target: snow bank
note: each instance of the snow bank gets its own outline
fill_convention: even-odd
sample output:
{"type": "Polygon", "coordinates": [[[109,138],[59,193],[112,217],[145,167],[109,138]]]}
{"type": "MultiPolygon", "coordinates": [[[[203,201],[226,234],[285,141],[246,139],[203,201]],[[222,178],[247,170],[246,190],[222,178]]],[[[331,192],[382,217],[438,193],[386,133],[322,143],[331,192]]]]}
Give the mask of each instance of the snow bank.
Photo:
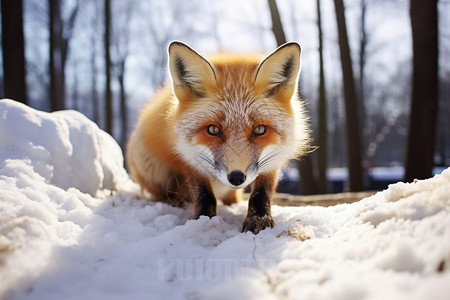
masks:
{"type": "Polygon", "coordinates": [[[227,207],[220,205],[217,217],[190,220],[192,207],[183,209],[139,199],[139,189],[130,182],[122,167],[122,154],[113,140],[81,115],[74,112],[42,113],[13,102],[2,100],[0,106],[0,298],[13,299],[315,299],[447,299],[450,291],[450,168],[430,179],[411,183],[397,183],[386,190],[356,203],[329,207],[272,207],[276,228],[264,230],[257,235],[239,232],[246,214],[246,202],[227,207]],[[98,197],[118,188],[118,193],[103,199],[98,197]]]}
{"type": "MultiPolygon", "coordinates": [[[[8,167],[13,161],[20,161],[29,166],[47,182],[63,189],[74,188],[94,196],[101,191],[117,189],[117,182],[122,181],[118,178],[127,176],[123,166],[123,158],[120,148],[111,136],[100,130],[96,124],[90,121],[83,115],[75,111],[65,111],[50,113],[40,112],[12,100],[5,99],[0,101],[0,150],[2,167],[8,167]]],[[[24,173],[21,167],[17,168],[13,166],[9,175],[24,173]]]]}
{"type": "Polygon", "coordinates": [[[84,226],[88,224],[94,208],[101,204],[101,200],[92,198],[110,195],[113,191],[131,186],[129,178],[123,167],[123,157],[120,148],[113,139],[80,113],[73,111],[66,111],[51,113],[40,112],[12,100],[5,99],[0,101],[0,280],[0,296],[16,286],[29,287],[34,280],[53,268],[53,256],[55,247],[62,247],[76,244],[78,236],[84,226]]]}

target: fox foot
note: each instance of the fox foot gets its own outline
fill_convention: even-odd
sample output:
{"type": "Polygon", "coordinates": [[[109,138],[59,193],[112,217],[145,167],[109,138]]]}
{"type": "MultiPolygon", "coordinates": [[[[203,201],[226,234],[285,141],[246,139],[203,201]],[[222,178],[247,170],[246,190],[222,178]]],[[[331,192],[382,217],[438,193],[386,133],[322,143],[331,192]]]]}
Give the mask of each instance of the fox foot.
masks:
{"type": "Polygon", "coordinates": [[[243,223],[242,232],[245,232],[249,231],[254,232],[252,233],[257,234],[262,230],[268,227],[273,228],[274,224],[274,222],[271,216],[270,215],[266,215],[262,217],[258,216],[247,217],[244,221],[243,223]]]}

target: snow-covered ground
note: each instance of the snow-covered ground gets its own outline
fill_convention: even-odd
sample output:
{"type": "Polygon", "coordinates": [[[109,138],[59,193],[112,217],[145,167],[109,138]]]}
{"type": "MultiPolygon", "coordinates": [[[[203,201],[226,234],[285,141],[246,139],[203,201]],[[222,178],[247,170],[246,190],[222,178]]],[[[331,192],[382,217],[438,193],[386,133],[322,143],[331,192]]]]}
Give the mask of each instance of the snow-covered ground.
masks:
{"type": "Polygon", "coordinates": [[[0,299],[295,299],[450,299],[450,168],[433,178],[412,183],[397,183],[386,190],[356,203],[326,207],[273,207],[274,227],[256,234],[239,232],[247,210],[246,203],[219,207],[218,217],[190,220],[192,208],[177,208],[144,200],[138,187],[131,182],[122,166],[123,155],[114,140],[79,113],[66,111],[51,114],[37,111],[9,100],[1,100],[0,105],[0,299]]]}

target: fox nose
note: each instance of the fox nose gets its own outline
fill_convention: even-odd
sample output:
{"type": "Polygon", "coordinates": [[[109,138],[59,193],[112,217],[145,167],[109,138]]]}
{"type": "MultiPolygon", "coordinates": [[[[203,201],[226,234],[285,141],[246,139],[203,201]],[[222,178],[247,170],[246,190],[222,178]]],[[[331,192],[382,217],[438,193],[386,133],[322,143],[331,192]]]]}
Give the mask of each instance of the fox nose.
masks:
{"type": "Polygon", "coordinates": [[[233,185],[238,186],[245,182],[246,178],[246,175],[240,171],[232,171],[229,175],[228,173],[228,178],[229,182],[233,185]]]}

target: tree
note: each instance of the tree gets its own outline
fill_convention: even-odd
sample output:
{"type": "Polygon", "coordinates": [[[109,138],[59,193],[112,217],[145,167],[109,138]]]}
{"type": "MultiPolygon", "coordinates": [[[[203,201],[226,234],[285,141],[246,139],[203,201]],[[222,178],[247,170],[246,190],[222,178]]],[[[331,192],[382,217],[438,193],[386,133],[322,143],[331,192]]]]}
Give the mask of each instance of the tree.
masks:
{"type": "MultiPolygon", "coordinates": [[[[299,189],[302,194],[313,194],[317,193],[315,180],[313,172],[313,167],[311,157],[309,155],[302,158],[302,160],[298,162],[298,168],[301,175],[301,180],[299,189]]],[[[272,30],[276,39],[278,46],[279,46],[287,42],[284,31],[282,25],[280,16],[277,5],[275,0],[268,0],[269,8],[271,13],[272,25],[272,30]]],[[[301,91],[296,91],[299,93],[301,91]]]]}
{"type": "Polygon", "coordinates": [[[65,105],[64,100],[64,84],[62,72],[62,23],[60,7],[60,0],[49,0],[48,4],[49,6],[49,64],[50,84],[49,88],[50,102],[50,106],[52,111],[64,109],[65,105]]]}
{"type": "Polygon", "coordinates": [[[343,0],[334,0],[338,30],[340,54],[344,86],[344,92],[346,119],[347,156],[349,175],[349,183],[351,191],[358,191],[363,190],[363,177],[361,161],[361,136],[359,118],[359,110],[357,101],[353,71],[345,19],[345,10],[343,0]]]}
{"type": "Polygon", "coordinates": [[[112,97],[111,82],[111,57],[110,53],[111,25],[111,6],[110,0],[104,0],[104,39],[105,61],[105,71],[106,75],[105,86],[105,95],[106,127],[106,131],[112,135],[113,123],[112,97]]]}
{"type": "Polygon", "coordinates": [[[22,0],[1,0],[2,20],[2,41],[3,63],[4,96],[10,98],[20,101],[26,104],[27,102],[26,76],[25,59],[23,20],[23,7],[22,0]]]}
{"type": "Polygon", "coordinates": [[[410,0],[410,14],[412,30],[413,46],[413,66],[412,95],[410,117],[405,166],[405,181],[411,181],[417,178],[426,178],[431,177],[432,173],[435,143],[438,94],[438,31],[437,0],[430,0],[426,1],[418,0],[410,0]]]}
{"type": "Polygon", "coordinates": [[[65,96],[65,77],[66,69],[65,67],[69,52],[69,43],[72,36],[74,25],[78,11],[79,5],[78,1],[76,1],[67,21],[63,20],[61,12],[62,3],[61,0],[48,0],[49,12],[49,65],[50,83],[49,90],[50,100],[50,107],[52,111],[66,109],[65,96]]]}
{"type": "Polygon", "coordinates": [[[367,46],[369,37],[367,28],[366,24],[367,8],[367,0],[361,0],[361,21],[360,25],[359,58],[359,97],[361,105],[360,107],[361,119],[365,121],[365,110],[364,106],[365,102],[364,99],[365,93],[364,95],[365,89],[364,83],[365,77],[365,69],[367,57],[367,46]]]}
{"type": "Polygon", "coordinates": [[[318,120],[319,118],[318,135],[318,144],[319,148],[317,149],[318,155],[318,187],[319,193],[325,193],[327,189],[327,178],[326,174],[327,164],[327,130],[328,132],[327,123],[327,106],[326,101],[325,80],[324,68],[323,53],[323,41],[322,30],[321,9],[320,0],[316,1],[318,19],[317,20],[318,29],[319,49],[319,109],[319,113],[318,120]]]}
{"type": "MultiPolygon", "coordinates": [[[[113,56],[112,63],[114,67],[114,74],[119,84],[119,97],[121,121],[121,135],[119,139],[119,143],[124,149],[128,138],[128,112],[127,99],[125,87],[125,80],[126,62],[129,54],[130,34],[130,23],[133,11],[133,7],[135,6],[135,1],[126,1],[121,4],[126,6],[118,7],[117,14],[121,14],[124,18],[120,20],[122,27],[113,27],[113,56]]],[[[115,20],[119,20],[119,15],[115,16],[115,20]]]]}
{"type": "Polygon", "coordinates": [[[97,57],[98,53],[97,48],[97,42],[99,34],[99,24],[102,24],[98,18],[99,13],[100,14],[99,1],[93,1],[91,5],[93,6],[93,16],[91,20],[91,27],[92,29],[90,37],[90,62],[89,60],[90,70],[91,92],[90,92],[92,107],[92,119],[98,124],[100,124],[100,109],[100,102],[97,89],[97,75],[98,71],[97,64],[97,57]]]}
{"type": "Polygon", "coordinates": [[[276,39],[278,46],[282,45],[283,44],[287,42],[285,35],[281,21],[281,20],[278,8],[275,0],[268,0],[269,7],[271,15],[272,25],[272,30],[276,39]]]}

